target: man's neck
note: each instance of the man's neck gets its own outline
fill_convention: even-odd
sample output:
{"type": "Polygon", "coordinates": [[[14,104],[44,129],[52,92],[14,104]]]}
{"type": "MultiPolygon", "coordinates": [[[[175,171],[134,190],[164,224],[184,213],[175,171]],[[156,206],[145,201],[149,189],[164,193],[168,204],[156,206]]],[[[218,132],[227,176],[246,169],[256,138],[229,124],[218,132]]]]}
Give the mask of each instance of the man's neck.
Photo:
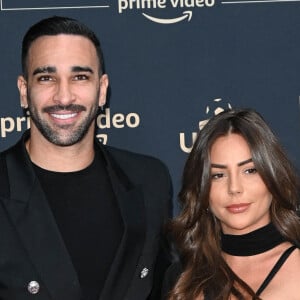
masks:
{"type": "Polygon", "coordinates": [[[43,137],[31,136],[26,143],[26,148],[32,162],[38,166],[42,168],[50,171],[63,172],[72,172],[81,170],[85,168],[93,162],[94,156],[94,140],[92,135],[87,134],[82,141],[70,146],[58,146],[53,144],[48,141],[43,137]]]}

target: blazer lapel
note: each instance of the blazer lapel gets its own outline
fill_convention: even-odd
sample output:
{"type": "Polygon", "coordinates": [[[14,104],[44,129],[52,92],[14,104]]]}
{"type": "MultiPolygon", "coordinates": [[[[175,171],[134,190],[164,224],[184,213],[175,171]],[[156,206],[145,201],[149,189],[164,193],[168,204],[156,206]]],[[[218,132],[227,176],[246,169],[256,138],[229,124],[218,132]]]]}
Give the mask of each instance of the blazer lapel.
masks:
{"type": "Polygon", "coordinates": [[[118,202],[124,225],[124,231],[122,239],[111,268],[103,290],[101,295],[100,300],[114,300],[125,299],[127,289],[128,289],[136,271],[138,265],[138,261],[143,249],[146,229],[144,200],[141,187],[137,186],[133,186],[127,177],[119,167],[112,157],[106,151],[102,149],[105,158],[107,162],[107,168],[116,197],[118,202]]]}
{"type": "Polygon", "coordinates": [[[46,286],[50,295],[56,300],[63,300],[70,299],[75,300],[80,299],[80,291],[78,279],[56,224],[47,201],[30,164],[30,161],[22,141],[15,146],[14,151],[8,152],[6,161],[10,186],[10,198],[5,204],[12,221],[26,250],[42,281],[46,286]]]}

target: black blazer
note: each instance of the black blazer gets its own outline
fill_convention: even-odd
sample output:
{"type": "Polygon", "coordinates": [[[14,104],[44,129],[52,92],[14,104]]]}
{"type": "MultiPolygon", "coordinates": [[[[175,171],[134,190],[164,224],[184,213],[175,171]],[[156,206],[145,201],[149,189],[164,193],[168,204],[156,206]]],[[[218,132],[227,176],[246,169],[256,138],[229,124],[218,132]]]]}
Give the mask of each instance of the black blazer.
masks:
{"type": "Polygon", "coordinates": [[[168,268],[164,276],[162,288],[161,293],[161,300],[166,300],[169,298],[168,296],[170,292],[174,287],[180,276],[183,271],[183,268],[181,263],[180,260],[175,260],[168,268]]]}
{"type": "MultiPolygon", "coordinates": [[[[21,140],[13,147],[0,154],[0,300],[23,300],[27,299],[42,300],[80,300],[80,287],[77,276],[47,201],[33,170],[29,157],[25,148],[25,141],[30,133],[26,132],[21,140]],[[39,285],[38,293],[34,294],[28,290],[29,282],[36,285],[37,281],[39,285]]],[[[169,174],[165,166],[157,159],[102,145],[96,142],[105,157],[107,170],[119,205],[124,224],[124,233],[99,300],[130,300],[159,299],[160,285],[164,271],[168,264],[168,255],[165,251],[161,231],[163,224],[166,220],[170,211],[171,195],[171,187],[169,174]]]]}

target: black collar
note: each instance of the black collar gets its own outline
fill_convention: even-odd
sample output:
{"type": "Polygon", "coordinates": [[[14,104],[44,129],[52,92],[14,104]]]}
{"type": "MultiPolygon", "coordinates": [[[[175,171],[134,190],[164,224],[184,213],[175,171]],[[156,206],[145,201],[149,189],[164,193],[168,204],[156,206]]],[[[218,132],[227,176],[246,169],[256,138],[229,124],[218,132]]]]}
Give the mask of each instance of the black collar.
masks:
{"type": "Polygon", "coordinates": [[[259,254],[269,250],[280,244],[285,241],[284,237],[283,237],[272,223],[270,223],[263,227],[249,233],[242,235],[235,235],[221,234],[221,241],[222,251],[228,254],[236,256],[249,256],[259,254]]]}

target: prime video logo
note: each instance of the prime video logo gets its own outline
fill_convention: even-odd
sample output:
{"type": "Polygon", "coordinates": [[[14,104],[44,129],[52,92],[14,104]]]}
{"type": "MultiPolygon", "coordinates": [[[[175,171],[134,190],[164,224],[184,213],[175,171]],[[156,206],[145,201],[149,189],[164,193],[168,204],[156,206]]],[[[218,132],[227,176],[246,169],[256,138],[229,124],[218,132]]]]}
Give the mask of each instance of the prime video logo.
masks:
{"type": "Polygon", "coordinates": [[[148,13],[142,12],[143,16],[151,21],[162,24],[172,24],[180,22],[184,20],[190,21],[192,17],[192,10],[190,9],[197,8],[205,8],[203,7],[212,8],[215,4],[215,0],[118,0],[118,13],[121,14],[128,10],[135,10],[139,11],[149,9],[155,9],[159,10],[168,8],[181,9],[186,9],[181,15],[171,18],[159,18],[155,16],[148,13]]]}

